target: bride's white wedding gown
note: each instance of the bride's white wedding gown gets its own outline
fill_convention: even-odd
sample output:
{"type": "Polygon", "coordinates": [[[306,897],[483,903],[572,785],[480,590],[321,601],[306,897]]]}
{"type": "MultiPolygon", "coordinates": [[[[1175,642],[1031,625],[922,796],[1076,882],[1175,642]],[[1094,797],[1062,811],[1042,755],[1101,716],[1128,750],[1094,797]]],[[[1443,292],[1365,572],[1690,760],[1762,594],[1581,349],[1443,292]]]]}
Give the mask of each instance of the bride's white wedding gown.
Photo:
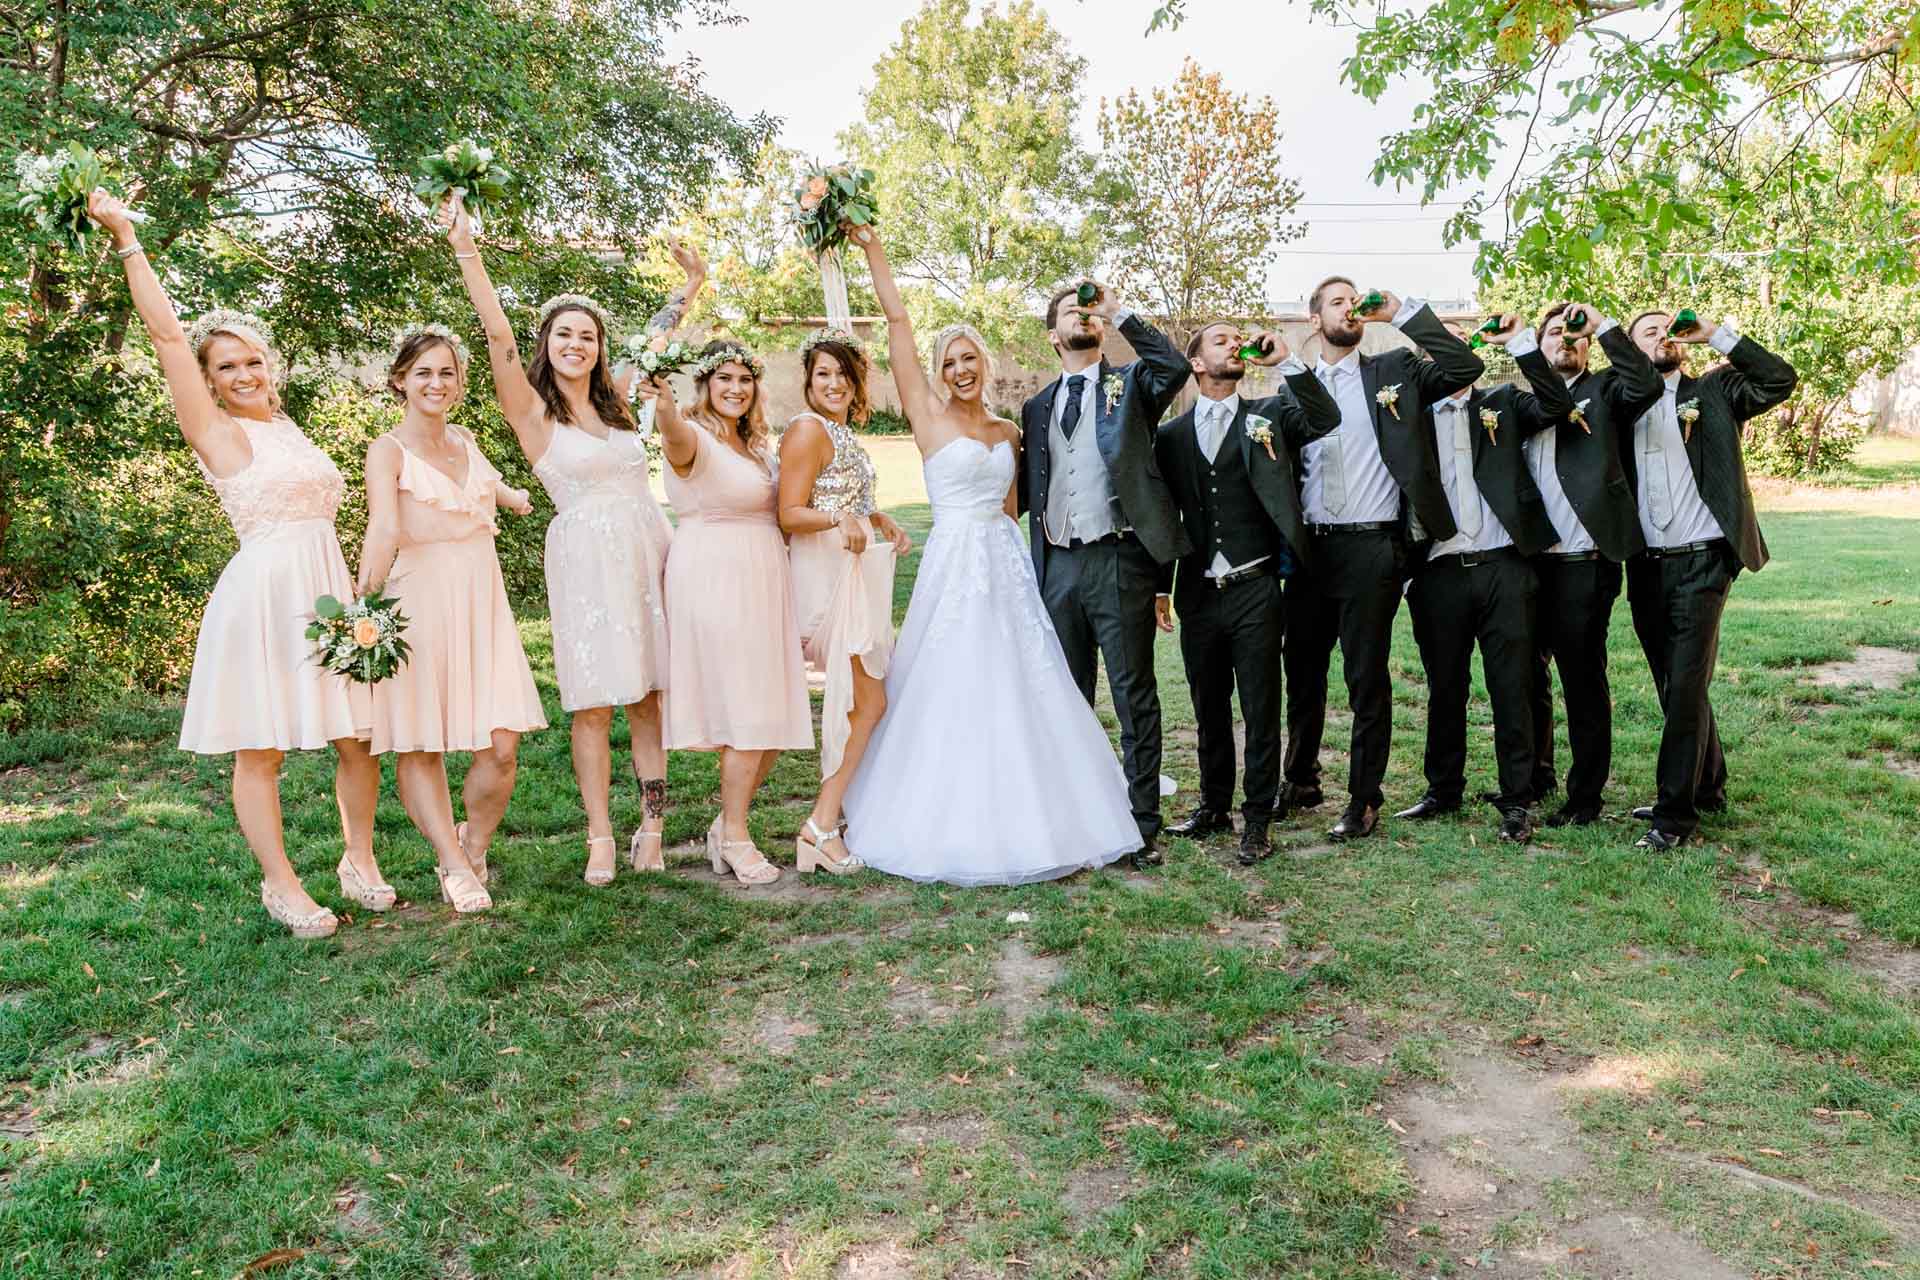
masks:
{"type": "Polygon", "coordinates": [[[871,866],[902,877],[961,885],[1016,884],[1049,879],[1111,862],[1143,844],[1130,810],[1125,776],[1104,729],[1077,689],[1044,606],[1019,527],[1002,509],[1017,464],[1012,446],[960,437],[924,460],[924,476],[935,516],[886,683],[888,704],[845,799],[848,847],[871,866]]]}

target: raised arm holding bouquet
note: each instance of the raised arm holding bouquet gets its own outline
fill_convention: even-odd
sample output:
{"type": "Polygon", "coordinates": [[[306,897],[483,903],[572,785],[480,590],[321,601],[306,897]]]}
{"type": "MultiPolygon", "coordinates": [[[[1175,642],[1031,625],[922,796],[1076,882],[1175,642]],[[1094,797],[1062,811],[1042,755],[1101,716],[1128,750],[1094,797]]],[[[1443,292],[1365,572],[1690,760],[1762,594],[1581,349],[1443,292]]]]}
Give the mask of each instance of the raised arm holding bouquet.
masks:
{"type": "Polygon", "coordinates": [[[335,781],[346,849],[338,867],[343,891],[371,910],[384,910],[393,900],[373,858],[371,841],[379,773],[365,740],[370,724],[369,688],[327,671],[312,660],[305,621],[322,597],[352,598],[352,583],[332,523],[345,489],[340,471],[282,411],[277,389],[279,359],[263,321],[234,311],[213,311],[184,331],[138,239],[126,204],[103,190],[90,192],[86,215],[109,232],[167,383],[181,431],[241,540],[203,614],[182,725],[180,748],[202,754],[234,754],[233,801],[236,817],[263,874],[261,900],[272,918],[303,939],[330,936],[338,926],[334,914],[311,899],[286,854],[277,784],[284,753],[333,746],[339,756],[335,781]],[[357,895],[355,886],[384,888],[385,894],[357,895]]]}
{"type": "Polygon", "coordinates": [[[874,172],[841,162],[810,175],[795,193],[795,206],[792,217],[808,250],[814,254],[820,267],[829,326],[851,332],[851,314],[839,251],[851,229],[873,226],[879,207],[873,190],[874,172]]]}
{"type": "MultiPolygon", "coordinates": [[[[91,193],[107,188],[105,169],[97,154],[76,141],[66,147],[42,156],[23,152],[15,157],[16,208],[31,218],[41,233],[71,252],[79,252],[95,223],[88,213],[91,193]]],[[[147,215],[122,203],[121,216],[135,225],[147,222],[147,215]]]]}

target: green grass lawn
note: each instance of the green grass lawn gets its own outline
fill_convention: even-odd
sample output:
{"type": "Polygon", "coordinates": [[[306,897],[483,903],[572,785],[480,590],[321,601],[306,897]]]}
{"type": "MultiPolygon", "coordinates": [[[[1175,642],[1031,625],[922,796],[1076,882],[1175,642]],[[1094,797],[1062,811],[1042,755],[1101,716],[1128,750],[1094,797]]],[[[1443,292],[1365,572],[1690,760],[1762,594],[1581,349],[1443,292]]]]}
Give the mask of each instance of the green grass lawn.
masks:
{"type": "MultiPolygon", "coordinates": [[[[583,832],[542,619],[522,623],[555,727],[530,739],[496,859],[498,908],[468,920],[437,904],[429,854],[388,787],[378,821],[382,864],[411,906],[350,921],[330,943],[297,944],[267,920],[227,800],[227,763],[177,753],[173,703],[128,705],[85,725],[0,742],[0,1277],[233,1277],[257,1259],[276,1276],[893,1276],[1920,1275],[1920,690],[1816,687],[1804,669],[1869,647],[1920,648],[1920,507],[1835,490],[1824,506],[1764,516],[1774,563],[1734,586],[1715,696],[1733,773],[1731,812],[1675,857],[1639,857],[1624,817],[1515,850],[1496,844],[1492,809],[1335,850],[1322,836],[1344,798],[1276,829],[1282,852],[1252,871],[1234,865],[1231,841],[1169,843],[1167,869],[1005,890],[948,890],[866,875],[748,893],[714,880],[691,846],[716,811],[713,758],[673,757],[670,874],[582,886],[583,832]]],[[[1650,797],[1659,718],[1622,601],[1613,630],[1617,812],[1650,797]]],[[[316,896],[339,908],[329,760],[293,758],[283,783],[290,845],[316,896]]],[[[1404,610],[1395,644],[1395,737],[1389,805],[1418,797],[1423,688],[1404,610]]],[[[785,864],[818,775],[813,755],[791,755],[772,776],[754,831],[785,864]]],[[[1160,671],[1179,812],[1192,796],[1191,717],[1174,641],[1162,638],[1160,671]]],[[[1492,780],[1489,716],[1476,698],[1472,790],[1492,780]]],[[[623,833],[640,817],[631,787],[615,803],[623,833]]],[[[924,506],[898,512],[924,533],[924,506]]]]}

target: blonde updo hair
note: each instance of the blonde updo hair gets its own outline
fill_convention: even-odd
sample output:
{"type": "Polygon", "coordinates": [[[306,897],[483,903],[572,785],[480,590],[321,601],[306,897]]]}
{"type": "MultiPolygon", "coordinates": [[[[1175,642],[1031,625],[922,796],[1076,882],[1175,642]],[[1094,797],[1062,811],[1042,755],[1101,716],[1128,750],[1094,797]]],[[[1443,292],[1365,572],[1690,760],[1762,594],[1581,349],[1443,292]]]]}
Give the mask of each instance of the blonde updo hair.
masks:
{"type": "Polygon", "coordinates": [[[263,357],[268,368],[268,392],[270,409],[275,413],[282,411],[279,390],[284,378],[284,364],[272,343],[271,331],[266,322],[253,314],[227,309],[217,309],[201,315],[188,329],[187,338],[212,394],[206,351],[214,338],[222,336],[233,338],[263,357]]]}
{"type": "Polygon", "coordinates": [[[964,338],[973,343],[979,352],[983,367],[983,381],[980,400],[985,403],[996,376],[995,364],[988,344],[976,328],[967,323],[954,323],[938,331],[931,342],[930,381],[933,390],[943,403],[949,402],[951,398],[942,370],[947,351],[955,341],[964,338]]]}

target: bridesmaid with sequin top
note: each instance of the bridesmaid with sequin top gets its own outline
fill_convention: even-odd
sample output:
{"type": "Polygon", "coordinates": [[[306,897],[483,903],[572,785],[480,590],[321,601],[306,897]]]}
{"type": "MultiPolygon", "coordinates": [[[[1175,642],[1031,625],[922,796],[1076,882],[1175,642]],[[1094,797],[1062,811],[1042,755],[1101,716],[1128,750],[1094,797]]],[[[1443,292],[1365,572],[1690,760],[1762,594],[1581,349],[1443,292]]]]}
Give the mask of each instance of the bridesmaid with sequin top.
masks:
{"type": "Polygon", "coordinates": [[[884,684],[893,642],[892,605],[895,561],[911,547],[910,537],[875,505],[875,466],[852,429],[870,418],[868,358],[852,334],[825,328],[810,336],[802,348],[805,412],[792,418],[780,439],[778,481],[779,521],[790,537],[789,550],[797,622],[807,663],[825,676],[820,748],[823,785],[796,843],[797,868],[845,875],[863,866],[843,843],[841,803],[886,705],[884,684]]]}
{"type": "MultiPolygon", "coordinates": [[[[672,532],[647,483],[650,459],[611,368],[607,315],[590,297],[563,293],[542,306],[535,354],[523,369],[513,330],[482,263],[467,213],[457,197],[450,197],[439,215],[486,335],[497,400],[527,460],[558,510],[547,531],[544,564],[561,705],[571,716],[572,761],[588,823],[586,884],[605,887],[614,879],[617,857],[609,800],[612,759],[609,737],[615,708],[625,706],[644,821],[632,838],[627,861],[634,871],[664,871],[662,836],[667,796],[662,697],[669,684],[669,638],[664,603],[664,573],[672,532]]],[[[706,277],[700,257],[675,244],[673,253],[687,280],[650,326],[671,330],[706,277]]],[[[477,831],[463,824],[469,861],[484,867],[487,852],[477,831]]]]}
{"type": "MultiPolygon", "coordinates": [[[[127,208],[121,201],[97,189],[90,196],[88,214],[109,232],[169,387],[181,431],[241,540],[239,549],[223,571],[202,618],[179,744],[190,753],[234,755],[232,794],[236,819],[262,871],[261,901],[271,917],[300,939],[326,938],[337,930],[337,917],[310,897],[286,854],[278,775],[286,752],[334,746],[338,758],[335,785],[346,845],[338,867],[343,889],[361,882],[381,883],[371,844],[380,773],[366,742],[371,723],[369,689],[318,667],[304,633],[319,595],[351,599],[353,585],[332,524],[345,484],[335,464],[283,413],[276,386],[279,364],[262,321],[233,311],[213,311],[185,332],[138,240],[127,208]]],[[[390,899],[362,904],[377,912],[392,904],[390,899]]]]}

